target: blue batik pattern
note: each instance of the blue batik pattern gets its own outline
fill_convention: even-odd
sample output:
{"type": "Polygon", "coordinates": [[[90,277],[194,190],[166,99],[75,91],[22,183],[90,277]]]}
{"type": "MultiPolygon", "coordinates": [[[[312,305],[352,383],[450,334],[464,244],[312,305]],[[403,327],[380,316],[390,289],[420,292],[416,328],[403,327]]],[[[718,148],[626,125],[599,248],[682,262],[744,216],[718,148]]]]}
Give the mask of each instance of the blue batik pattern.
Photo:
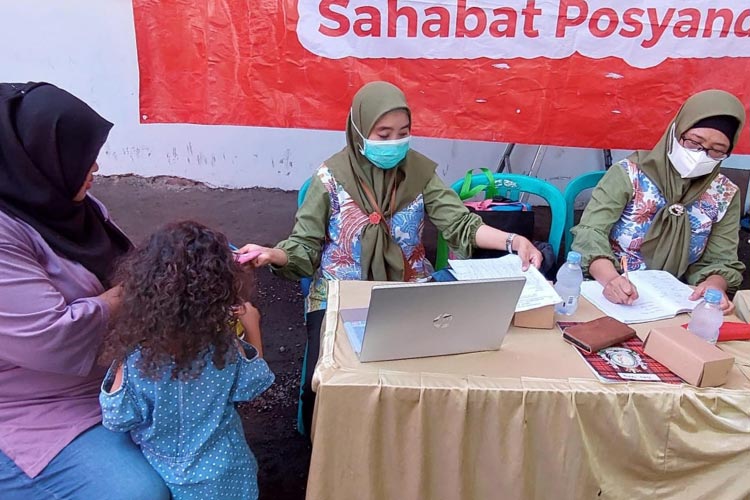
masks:
{"type": "MultiPolygon", "coordinates": [[[[361,257],[361,236],[364,229],[370,222],[368,216],[356,203],[342,184],[338,183],[328,168],[324,164],[316,173],[329,194],[331,211],[325,240],[322,250],[320,265],[314,276],[305,308],[310,311],[326,308],[327,282],[331,280],[362,280],[361,257]]],[[[390,222],[391,234],[394,240],[401,248],[405,258],[405,280],[412,281],[428,276],[433,272],[432,266],[426,258],[422,238],[425,212],[423,198],[420,193],[416,199],[395,214],[390,222]]]]}
{"type": "MultiPolygon", "coordinates": [[[[610,242],[618,260],[622,255],[627,256],[629,270],[647,269],[641,250],[644,238],[650,227],[656,214],[667,202],[654,182],[645,175],[636,164],[625,158],[611,168],[623,168],[628,175],[633,186],[633,196],[624,209],[620,218],[613,226],[610,233],[610,242]]],[[[713,224],[719,222],[725,215],[730,203],[738,188],[723,175],[719,174],[699,199],[685,207],[685,214],[689,219],[691,230],[688,261],[691,265],[700,258],[707,246],[713,224]]]]}

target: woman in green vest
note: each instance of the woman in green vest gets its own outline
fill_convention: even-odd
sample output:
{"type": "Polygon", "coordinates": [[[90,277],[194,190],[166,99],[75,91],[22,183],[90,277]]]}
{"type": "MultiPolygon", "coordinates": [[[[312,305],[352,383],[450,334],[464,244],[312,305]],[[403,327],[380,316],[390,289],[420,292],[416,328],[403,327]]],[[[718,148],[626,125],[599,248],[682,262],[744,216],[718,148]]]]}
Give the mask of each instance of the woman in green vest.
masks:
{"type": "Polygon", "coordinates": [[[372,82],[361,88],[355,95],[346,125],[346,147],[325,161],[313,176],[303,204],[298,209],[292,234],[273,249],[252,244],[246,245],[239,251],[254,255],[251,263],[255,266],[270,265],[274,273],[289,279],[314,277],[306,302],[308,338],[308,360],[302,399],[304,425],[309,429],[315,397],[310,385],[319,350],[320,330],[326,306],[328,280],[416,281],[430,276],[434,269],[425,256],[422,234],[425,212],[459,256],[469,257],[474,247],[511,251],[519,255],[524,268],[541,265],[542,255],[527,238],[484,225],[480,217],[468,211],[455,192],[445,186],[436,173],[436,163],[410,148],[411,128],[411,111],[401,90],[387,82],[372,82]]]}
{"type": "Polygon", "coordinates": [[[638,298],[638,290],[621,274],[623,262],[628,270],[649,269],[665,270],[696,287],[691,299],[699,299],[710,286],[723,292],[722,308],[728,313],[734,308],[726,293],[740,286],[745,266],[738,260],[739,226],[742,205],[739,188],[719,172],[721,162],[729,156],[738,140],[745,121],[745,108],[735,96],[721,90],[707,90],[694,95],[685,102],[655,147],[649,151],[637,151],[610,168],[594,190],[579,225],[573,229],[574,239],[572,247],[581,254],[583,268],[604,287],[603,295],[613,303],[631,304],[638,298]]]}

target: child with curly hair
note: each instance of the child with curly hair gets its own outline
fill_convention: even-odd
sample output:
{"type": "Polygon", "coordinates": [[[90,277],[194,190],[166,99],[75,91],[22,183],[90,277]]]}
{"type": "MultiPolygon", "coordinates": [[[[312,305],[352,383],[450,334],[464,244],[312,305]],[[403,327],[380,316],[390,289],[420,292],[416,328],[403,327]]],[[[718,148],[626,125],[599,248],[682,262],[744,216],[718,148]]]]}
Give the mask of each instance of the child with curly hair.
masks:
{"type": "Polygon", "coordinates": [[[259,315],[256,309],[240,299],[241,271],[223,235],[194,222],[181,222],[164,227],[152,235],[147,244],[133,251],[120,266],[117,282],[122,284],[122,308],[104,345],[101,359],[114,360],[103,383],[100,398],[104,426],[113,431],[130,432],[146,458],[165,481],[175,499],[205,499],[258,498],[257,463],[245,439],[241,422],[235,403],[251,400],[267,389],[275,378],[255,347],[238,339],[234,327],[239,317],[251,340],[260,341],[259,315]]]}

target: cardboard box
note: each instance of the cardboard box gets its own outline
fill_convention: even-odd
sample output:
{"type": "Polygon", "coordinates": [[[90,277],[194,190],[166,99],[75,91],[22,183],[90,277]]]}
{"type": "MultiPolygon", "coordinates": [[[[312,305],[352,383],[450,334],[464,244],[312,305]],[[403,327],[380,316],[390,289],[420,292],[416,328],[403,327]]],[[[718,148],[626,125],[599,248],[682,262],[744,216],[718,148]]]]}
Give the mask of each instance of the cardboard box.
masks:
{"type": "Polygon", "coordinates": [[[728,375],[734,364],[734,358],[715,346],[698,337],[682,327],[664,327],[652,329],[644,342],[644,352],[661,363],[688,383],[700,387],[718,386],[722,385],[727,381],[728,375]]]}
{"type": "MultiPolygon", "coordinates": [[[[513,319],[513,325],[521,328],[540,329],[551,329],[555,327],[555,305],[550,305],[530,310],[515,313],[513,319]]],[[[554,284],[550,281],[547,281],[551,286],[554,284]]]]}
{"type": "Polygon", "coordinates": [[[554,305],[550,305],[522,312],[515,312],[512,325],[523,328],[546,329],[551,329],[555,327],[554,305]]]}

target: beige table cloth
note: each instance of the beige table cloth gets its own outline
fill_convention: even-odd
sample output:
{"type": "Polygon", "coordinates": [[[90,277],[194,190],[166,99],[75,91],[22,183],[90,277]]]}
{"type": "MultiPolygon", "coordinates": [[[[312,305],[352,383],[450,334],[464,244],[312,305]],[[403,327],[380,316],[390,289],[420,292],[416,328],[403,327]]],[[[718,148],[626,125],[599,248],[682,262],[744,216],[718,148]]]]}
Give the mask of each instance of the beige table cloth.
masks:
{"type": "Polygon", "coordinates": [[[736,307],[736,314],[742,321],[746,322],[750,322],[750,290],[741,290],[736,293],[733,301],[736,307]]]}
{"type": "MultiPolygon", "coordinates": [[[[327,314],[323,327],[320,358],[312,381],[317,394],[313,432],[313,448],[307,492],[307,499],[345,500],[426,499],[642,499],[749,499],[750,493],[750,342],[721,343],[721,348],[736,356],[736,363],[724,387],[699,389],[691,386],[650,383],[600,384],[573,348],[562,340],[559,330],[511,329],[499,351],[449,356],[360,364],[351,348],[338,316],[339,308],[367,306],[372,282],[331,282],[327,314]]],[[[603,315],[584,300],[573,319],[583,321],[603,315]]],[[[676,318],[635,327],[641,337],[654,325],[673,325],[687,322],[686,314],[676,318]]]]}

